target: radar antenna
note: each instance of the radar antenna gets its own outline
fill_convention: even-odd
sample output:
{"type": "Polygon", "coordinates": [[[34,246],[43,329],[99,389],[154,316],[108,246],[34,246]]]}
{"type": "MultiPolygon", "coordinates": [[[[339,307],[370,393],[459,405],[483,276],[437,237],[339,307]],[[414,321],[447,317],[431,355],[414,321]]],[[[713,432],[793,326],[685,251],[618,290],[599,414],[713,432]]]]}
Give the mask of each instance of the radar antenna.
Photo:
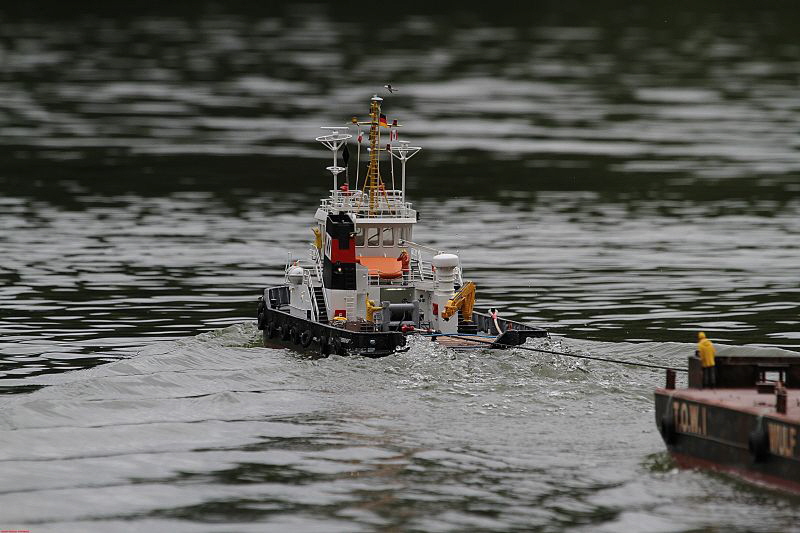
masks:
{"type": "Polygon", "coordinates": [[[400,146],[391,146],[391,155],[401,161],[402,174],[401,189],[401,202],[405,203],[406,179],[406,162],[415,155],[422,149],[421,147],[409,146],[409,141],[402,140],[400,141],[400,146]]]}
{"type": "Polygon", "coordinates": [[[321,129],[330,130],[331,134],[316,137],[316,140],[320,142],[333,152],[333,165],[325,168],[333,174],[333,191],[336,191],[338,186],[337,179],[337,175],[347,169],[338,165],[338,151],[341,147],[348,139],[352,138],[352,134],[342,133],[338,133],[342,128],[347,129],[347,126],[338,126],[336,127],[321,127],[321,129]]]}

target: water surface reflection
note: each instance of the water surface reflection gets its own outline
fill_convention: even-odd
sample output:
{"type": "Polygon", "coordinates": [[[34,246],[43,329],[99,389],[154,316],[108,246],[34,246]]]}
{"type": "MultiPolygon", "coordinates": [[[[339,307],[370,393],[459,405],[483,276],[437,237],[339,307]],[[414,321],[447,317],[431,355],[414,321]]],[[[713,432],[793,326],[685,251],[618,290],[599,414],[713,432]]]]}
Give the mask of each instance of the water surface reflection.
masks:
{"type": "Polygon", "coordinates": [[[287,250],[305,254],[315,204],[327,185],[326,156],[313,141],[321,124],[339,124],[366,110],[366,98],[388,81],[400,88],[384,109],[406,125],[403,134],[425,148],[410,168],[410,196],[420,209],[419,240],[459,252],[484,305],[551,329],[548,348],[681,365],[701,327],[719,343],[797,348],[800,218],[797,12],[778,3],[757,7],[580,5],[563,2],[480,12],[463,3],[446,10],[417,3],[382,21],[375,39],[365,38],[375,22],[347,5],[225,3],[105,5],[90,13],[78,3],[41,10],[21,4],[0,7],[0,385],[0,469],[2,517],[36,531],[147,529],[185,531],[325,530],[529,530],[558,531],[791,530],[796,516],[788,501],[699,473],[671,471],[653,425],[650,394],[663,376],[646,371],[513,352],[454,355],[419,340],[407,354],[378,361],[335,358],[314,362],[261,346],[252,321],[258,288],[280,281],[287,250]]]}

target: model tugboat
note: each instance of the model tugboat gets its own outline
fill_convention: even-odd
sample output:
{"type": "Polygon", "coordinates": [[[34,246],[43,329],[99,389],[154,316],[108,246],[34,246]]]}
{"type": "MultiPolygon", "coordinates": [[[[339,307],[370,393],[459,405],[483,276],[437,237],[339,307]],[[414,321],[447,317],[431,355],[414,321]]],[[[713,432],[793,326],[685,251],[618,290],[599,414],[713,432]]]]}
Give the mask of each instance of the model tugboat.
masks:
{"type": "Polygon", "coordinates": [[[262,330],[265,343],[281,340],[321,354],[357,354],[378,358],[405,349],[407,335],[423,332],[446,339],[454,347],[504,347],[522,344],[527,338],[546,336],[545,330],[474,310],[476,287],[473,282],[464,281],[459,257],[415,242],[413,232],[419,216],[406,199],[406,162],[422,149],[398,138],[399,125],[395,119],[390,124],[381,112],[382,97],[371,97],[369,120],[361,121],[354,117],[348,126],[326,127],[327,133],[316,139],[333,152],[333,165],[326,168],[333,175],[333,187],[316,210],[313,228],[314,240],[308,260],[295,260],[290,256],[285,269],[285,284],[264,289],[258,308],[258,328],[262,330]],[[355,184],[350,186],[348,164],[353,141],[357,153],[355,184]],[[363,134],[368,134],[366,151],[368,163],[363,180],[359,183],[363,134]],[[395,188],[395,159],[400,163],[400,189],[395,188]],[[381,171],[388,163],[391,187],[387,186],[381,171]],[[383,146],[381,141],[381,129],[388,130],[390,142],[383,146]],[[345,178],[340,187],[338,177],[344,173],[345,178]]]}
{"type": "Polygon", "coordinates": [[[746,480],[771,487],[800,492],[800,452],[798,434],[800,420],[800,356],[734,356],[716,356],[716,388],[702,388],[703,376],[700,359],[696,356],[689,358],[688,388],[676,390],[674,371],[668,370],[666,387],[655,391],[655,410],[657,426],[671,454],[679,466],[705,468],[729,473],[746,480]]]}

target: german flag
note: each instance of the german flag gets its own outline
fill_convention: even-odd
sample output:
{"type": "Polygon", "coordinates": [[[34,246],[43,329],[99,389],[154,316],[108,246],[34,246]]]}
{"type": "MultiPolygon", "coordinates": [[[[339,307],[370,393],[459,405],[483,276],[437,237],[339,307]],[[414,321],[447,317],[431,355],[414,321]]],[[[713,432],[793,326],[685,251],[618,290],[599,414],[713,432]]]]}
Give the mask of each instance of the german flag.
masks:
{"type": "Polygon", "coordinates": [[[380,114],[379,119],[379,125],[381,126],[388,127],[388,124],[386,116],[384,114],[380,114]]]}

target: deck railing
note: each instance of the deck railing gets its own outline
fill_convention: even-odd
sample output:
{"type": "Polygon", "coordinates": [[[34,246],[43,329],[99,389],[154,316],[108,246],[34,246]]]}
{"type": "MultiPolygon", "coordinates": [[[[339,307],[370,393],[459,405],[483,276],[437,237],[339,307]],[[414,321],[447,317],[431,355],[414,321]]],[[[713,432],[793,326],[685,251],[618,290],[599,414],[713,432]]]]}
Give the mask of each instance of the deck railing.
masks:
{"type": "MultiPolygon", "coordinates": [[[[406,240],[401,240],[400,245],[410,251],[410,264],[409,281],[434,281],[434,268],[431,261],[433,257],[444,252],[435,248],[406,240]]],[[[453,271],[455,284],[459,286],[463,285],[461,266],[456,266],[453,271]]]]}
{"type": "Polygon", "coordinates": [[[374,199],[374,204],[370,210],[370,197],[360,191],[330,191],[330,196],[321,200],[320,207],[324,210],[329,211],[333,210],[351,212],[360,218],[416,218],[416,211],[411,207],[411,202],[404,202],[402,198],[402,191],[396,190],[387,190],[378,192],[374,199]]]}

